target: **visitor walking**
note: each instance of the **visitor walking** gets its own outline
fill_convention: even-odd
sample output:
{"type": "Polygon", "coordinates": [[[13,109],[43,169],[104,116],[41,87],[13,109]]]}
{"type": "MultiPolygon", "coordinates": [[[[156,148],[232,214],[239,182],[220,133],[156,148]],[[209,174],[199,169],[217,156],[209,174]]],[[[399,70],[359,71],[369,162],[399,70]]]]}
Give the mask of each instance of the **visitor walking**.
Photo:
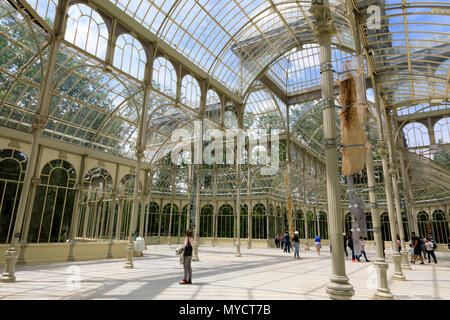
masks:
{"type": "Polygon", "coordinates": [[[434,262],[437,263],[437,261],[434,250],[437,247],[433,241],[432,242],[430,238],[427,238],[425,244],[426,249],[427,251],[428,259],[428,263],[431,263],[430,258],[430,254],[432,258],[433,257],[434,262]]]}
{"type": "Polygon", "coordinates": [[[315,239],[315,245],[316,251],[316,255],[319,255],[320,256],[321,243],[321,239],[320,236],[316,236],[315,239]]]}
{"type": "Polygon", "coordinates": [[[351,250],[352,254],[352,262],[356,262],[356,257],[354,253],[354,249],[353,242],[352,233],[351,231],[349,237],[348,242],[348,246],[351,250]]]}
{"type": "Polygon", "coordinates": [[[425,259],[427,255],[426,251],[425,242],[425,238],[422,234],[420,237],[420,247],[423,254],[423,258],[425,259]]]}
{"type": "Polygon", "coordinates": [[[182,284],[192,284],[192,268],[191,266],[193,249],[194,241],[192,237],[192,230],[188,230],[186,234],[186,236],[183,247],[182,246],[183,252],[182,260],[184,268],[184,279],[179,283],[182,284]]]}
{"type": "Polygon", "coordinates": [[[284,243],[283,234],[280,234],[280,247],[283,251],[284,245],[284,243]]]}
{"type": "Polygon", "coordinates": [[[275,237],[275,244],[278,249],[280,245],[280,235],[278,232],[275,237]]]}
{"type": "Polygon", "coordinates": [[[284,246],[284,252],[290,253],[290,236],[288,232],[286,231],[284,238],[283,236],[284,246]]]}
{"type": "Polygon", "coordinates": [[[420,240],[418,236],[416,236],[415,232],[412,232],[412,245],[414,250],[413,254],[414,252],[411,262],[414,263],[415,263],[416,260],[419,259],[421,260],[421,264],[424,264],[424,261],[421,253],[422,251],[420,244],[420,240]]]}
{"type": "Polygon", "coordinates": [[[348,258],[347,245],[348,239],[345,233],[343,233],[344,250],[344,251],[346,255],[346,258],[348,258]]]}
{"type": "Polygon", "coordinates": [[[360,259],[363,254],[364,256],[364,257],[366,261],[366,262],[370,262],[367,258],[365,250],[365,242],[363,237],[361,235],[360,240],[360,242],[361,252],[359,256],[357,258],[358,262],[361,262],[360,259]]]}
{"type": "Polygon", "coordinates": [[[295,230],[293,239],[292,239],[294,247],[294,258],[300,259],[299,252],[300,243],[299,236],[299,232],[295,230]]]}
{"type": "Polygon", "coordinates": [[[399,235],[397,235],[397,244],[398,252],[401,252],[401,241],[399,235]]]}

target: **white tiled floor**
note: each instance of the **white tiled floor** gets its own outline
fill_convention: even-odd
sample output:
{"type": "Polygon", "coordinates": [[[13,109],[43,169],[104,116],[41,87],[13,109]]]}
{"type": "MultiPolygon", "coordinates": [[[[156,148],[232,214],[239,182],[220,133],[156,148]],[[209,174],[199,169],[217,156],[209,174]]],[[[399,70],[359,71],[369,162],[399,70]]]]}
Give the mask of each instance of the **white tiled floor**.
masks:
{"type": "MultiPolygon", "coordinates": [[[[135,269],[123,269],[125,259],[106,260],[16,267],[17,282],[13,283],[0,283],[0,299],[238,299],[328,299],[325,289],[331,272],[331,260],[328,248],[324,248],[320,257],[311,252],[301,252],[301,261],[293,260],[293,254],[285,254],[279,249],[253,249],[241,248],[242,257],[238,258],[234,256],[234,247],[200,247],[199,252],[200,262],[193,262],[193,285],[178,285],[183,275],[183,269],[174,253],[177,246],[159,245],[161,246],[149,246],[143,257],[134,259],[135,269]]],[[[388,274],[391,291],[397,299],[450,299],[450,253],[437,252],[438,264],[412,265],[412,270],[404,270],[407,281],[392,281],[393,266],[388,254],[389,269],[388,274]]],[[[347,259],[346,264],[347,274],[355,290],[354,299],[374,299],[373,275],[374,270],[370,262],[353,263],[347,259]]],[[[369,250],[368,255],[369,259],[374,256],[374,252],[369,250]]]]}

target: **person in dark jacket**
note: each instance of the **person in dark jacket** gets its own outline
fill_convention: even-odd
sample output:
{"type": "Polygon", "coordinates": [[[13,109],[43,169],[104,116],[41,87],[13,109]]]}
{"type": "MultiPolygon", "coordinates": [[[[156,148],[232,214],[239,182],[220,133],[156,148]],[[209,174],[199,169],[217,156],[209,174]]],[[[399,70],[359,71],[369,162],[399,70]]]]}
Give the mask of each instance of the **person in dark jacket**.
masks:
{"type": "Polygon", "coordinates": [[[183,259],[184,273],[184,279],[179,283],[182,284],[192,284],[192,269],[191,265],[193,249],[194,241],[192,236],[193,234],[192,230],[187,230],[186,238],[185,239],[183,247],[182,245],[183,251],[183,255],[184,261],[183,259]]]}
{"type": "Polygon", "coordinates": [[[347,258],[348,258],[347,245],[348,239],[345,233],[343,233],[344,250],[345,253],[347,258]]]}
{"type": "Polygon", "coordinates": [[[351,231],[349,236],[348,243],[348,247],[351,249],[352,253],[352,262],[356,262],[356,257],[354,253],[354,249],[353,242],[352,233],[351,231]]]}
{"type": "Polygon", "coordinates": [[[290,253],[290,236],[288,232],[286,231],[284,238],[283,236],[284,246],[284,252],[290,253]]]}

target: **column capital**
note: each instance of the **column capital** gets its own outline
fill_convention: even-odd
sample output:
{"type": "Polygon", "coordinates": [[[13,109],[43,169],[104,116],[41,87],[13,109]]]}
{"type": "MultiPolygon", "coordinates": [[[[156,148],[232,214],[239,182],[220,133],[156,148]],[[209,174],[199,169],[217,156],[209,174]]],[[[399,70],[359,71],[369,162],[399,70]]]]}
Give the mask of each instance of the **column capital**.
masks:
{"type": "Polygon", "coordinates": [[[136,156],[140,162],[145,155],[144,152],[145,148],[140,146],[138,147],[136,147],[136,156]]]}
{"type": "Polygon", "coordinates": [[[331,36],[336,32],[336,27],[332,19],[330,7],[323,5],[323,0],[312,0],[312,5],[309,11],[315,18],[316,20],[313,24],[313,32],[315,37],[320,40],[322,37],[331,36]]]}
{"type": "Polygon", "coordinates": [[[40,178],[38,177],[34,177],[31,179],[31,183],[34,185],[38,185],[36,184],[40,183],[40,178]]]}
{"type": "Polygon", "coordinates": [[[47,122],[48,118],[48,117],[40,115],[41,114],[35,114],[34,117],[32,125],[32,129],[35,130],[43,131],[47,122]]]}

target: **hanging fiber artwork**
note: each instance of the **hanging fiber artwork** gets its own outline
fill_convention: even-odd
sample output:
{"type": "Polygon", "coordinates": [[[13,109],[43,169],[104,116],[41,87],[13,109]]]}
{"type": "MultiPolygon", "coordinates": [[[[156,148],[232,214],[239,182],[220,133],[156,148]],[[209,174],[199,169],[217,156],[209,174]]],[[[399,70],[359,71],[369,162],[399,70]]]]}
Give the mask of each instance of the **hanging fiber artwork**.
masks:
{"type": "Polygon", "coordinates": [[[366,161],[368,144],[366,132],[364,130],[358,114],[357,103],[357,92],[354,78],[350,75],[344,80],[339,82],[339,102],[343,109],[339,114],[341,121],[341,150],[343,155],[342,168],[342,175],[349,175],[357,173],[364,168],[366,161]]]}

